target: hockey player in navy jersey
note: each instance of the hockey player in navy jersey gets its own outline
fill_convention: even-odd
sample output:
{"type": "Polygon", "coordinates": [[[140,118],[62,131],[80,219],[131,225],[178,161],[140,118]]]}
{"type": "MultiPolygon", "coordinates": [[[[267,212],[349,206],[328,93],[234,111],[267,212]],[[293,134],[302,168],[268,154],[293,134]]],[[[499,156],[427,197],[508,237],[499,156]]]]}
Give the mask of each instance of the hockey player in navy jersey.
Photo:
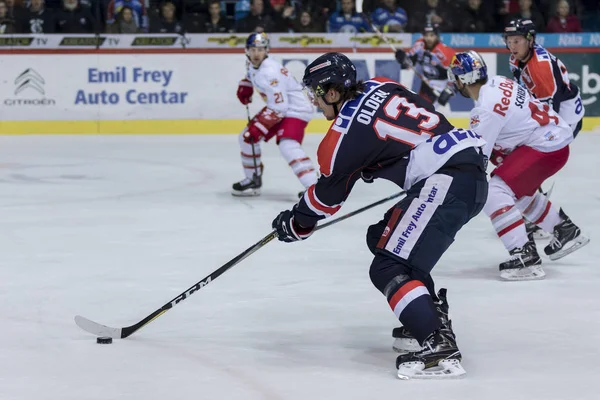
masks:
{"type": "Polygon", "coordinates": [[[380,178],[392,181],[407,191],[406,197],[389,210],[380,222],[368,227],[367,244],[374,256],[370,269],[370,278],[375,287],[386,296],[391,308],[406,330],[422,345],[423,349],[399,355],[396,362],[399,378],[416,378],[452,377],[466,373],[460,363],[461,357],[450,322],[444,312],[447,308],[445,289],[440,290],[440,299],[436,294],[430,272],[454,240],[455,235],[467,222],[481,211],[487,197],[485,161],[480,149],[486,142],[472,132],[456,128],[428,102],[402,85],[384,78],[374,78],[365,82],[356,81],[356,68],[344,54],[327,52],[306,67],[303,81],[327,119],[334,121],[318,149],[321,176],[292,209],[281,212],[272,223],[280,241],[289,242],[303,240],[311,236],[319,220],[333,215],[339,210],[357,182],[362,179],[368,182],[380,178]],[[443,369],[443,373],[434,373],[433,369],[443,369]]]}
{"type": "Polygon", "coordinates": [[[530,19],[518,19],[513,21],[504,29],[503,38],[511,54],[509,64],[515,80],[524,87],[538,100],[547,104],[569,124],[573,132],[575,138],[582,127],[582,123],[585,112],[579,89],[570,79],[567,69],[563,63],[545,48],[535,42],[536,33],[535,26],[530,19]]]}
{"type": "Polygon", "coordinates": [[[419,90],[419,95],[431,102],[444,106],[454,94],[453,88],[449,85],[447,72],[450,61],[455,53],[453,49],[441,42],[440,37],[440,31],[438,25],[432,24],[426,24],[423,30],[423,37],[417,40],[408,52],[401,49],[397,50],[395,55],[396,59],[403,69],[414,68],[422,73],[424,77],[428,79],[428,82],[422,81],[419,90]]]}

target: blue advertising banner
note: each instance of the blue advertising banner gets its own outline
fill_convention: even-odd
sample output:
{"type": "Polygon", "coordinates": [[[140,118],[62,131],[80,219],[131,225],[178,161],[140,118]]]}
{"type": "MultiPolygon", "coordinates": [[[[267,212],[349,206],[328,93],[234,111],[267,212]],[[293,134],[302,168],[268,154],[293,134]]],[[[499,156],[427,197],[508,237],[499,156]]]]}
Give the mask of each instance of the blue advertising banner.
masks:
{"type": "MultiPolygon", "coordinates": [[[[536,42],[545,47],[552,48],[600,47],[600,33],[570,33],[566,34],[540,34],[536,36],[536,42]]],[[[506,48],[501,33],[493,34],[479,34],[443,33],[441,36],[444,43],[452,47],[467,48],[488,48],[493,49],[506,48]]],[[[413,34],[413,42],[422,36],[419,34],[413,34]]]]}

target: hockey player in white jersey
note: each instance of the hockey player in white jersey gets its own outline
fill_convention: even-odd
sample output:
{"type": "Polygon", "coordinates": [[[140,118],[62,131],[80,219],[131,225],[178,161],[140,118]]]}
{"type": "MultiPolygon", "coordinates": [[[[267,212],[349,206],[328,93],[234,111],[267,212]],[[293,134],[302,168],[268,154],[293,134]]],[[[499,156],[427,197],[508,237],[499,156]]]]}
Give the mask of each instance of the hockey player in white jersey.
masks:
{"type": "Polygon", "coordinates": [[[566,215],[555,208],[545,196],[535,196],[537,190],[545,180],[559,171],[567,162],[569,155],[569,145],[573,139],[571,127],[548,106],[531,97],[525,89],[512,80],[502,76],[488,77],[485,62],[475,50],[456,54],[450,65],[449,77],[456,85],[461,94],[474,100],[475,108],[471,111],[470,129],[482,136],[488,142],[483,151],[497,167],[491,174],[488,198],[483,211],[490,217],[495,230],[512,257],[499,265],[502,279],[511,280],[541,279],[545,276],[535,243],[526,233],[523,216],[549,232],[553,232],[554,237],[544,251],[553,260],[561,258],[588,243],[589,239],[581,234],[580,230],[566,215]]]}
{"type": "Polygon", "coordinates": [[[268,57],[269,47],[269,39],[265,33],[251,33],[246,41],[246,53],[248,60],[248,67],[246,77],[240,81],[236,95],[242,104],[247,105],[251,102],[255,87],[266,104],[250,121],[239,137],[242,164],[246,177],[241,181],[233,184],[232,194],[236,196],[255,196],[260,194],[264,166],[261,160],[260,141],[266,142],[275,137],[281,154],[290,166],[304,188],[308,188],[317,181],[317,173],[310,159],[301,147],[305,129],[313,114],[313,107],[304,92],[302,87],[280,63],[268,57]]]}

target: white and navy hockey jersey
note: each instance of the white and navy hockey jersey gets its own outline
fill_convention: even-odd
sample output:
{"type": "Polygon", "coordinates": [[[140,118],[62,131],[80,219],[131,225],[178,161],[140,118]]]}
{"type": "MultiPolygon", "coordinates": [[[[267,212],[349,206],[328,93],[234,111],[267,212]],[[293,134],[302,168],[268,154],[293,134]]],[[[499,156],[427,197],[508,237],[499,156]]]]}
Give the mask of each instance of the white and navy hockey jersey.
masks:
{"type": "Polygon", "coordinates": [[[537,99],[548,104],[573,128],[583,117],[585,112],[579,89],[569,78],[567,69],[562,62],[540,45],[534,44],[531,57],[525,64],[512,55],[509,60],[510,67],[515,79],[528,90],[537,99]]]}

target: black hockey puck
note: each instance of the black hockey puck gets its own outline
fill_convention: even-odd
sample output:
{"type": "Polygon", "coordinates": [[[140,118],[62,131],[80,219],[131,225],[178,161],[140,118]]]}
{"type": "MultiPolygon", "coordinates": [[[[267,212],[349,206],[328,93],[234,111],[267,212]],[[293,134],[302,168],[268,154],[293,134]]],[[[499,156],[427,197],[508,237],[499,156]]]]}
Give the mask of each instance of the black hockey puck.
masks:
{"type": "Polygon", "coordinates": [[[110,337],[98,337],[97,339],[97,343],[100,344],[112,344],[112,338],[110,337]]]}

